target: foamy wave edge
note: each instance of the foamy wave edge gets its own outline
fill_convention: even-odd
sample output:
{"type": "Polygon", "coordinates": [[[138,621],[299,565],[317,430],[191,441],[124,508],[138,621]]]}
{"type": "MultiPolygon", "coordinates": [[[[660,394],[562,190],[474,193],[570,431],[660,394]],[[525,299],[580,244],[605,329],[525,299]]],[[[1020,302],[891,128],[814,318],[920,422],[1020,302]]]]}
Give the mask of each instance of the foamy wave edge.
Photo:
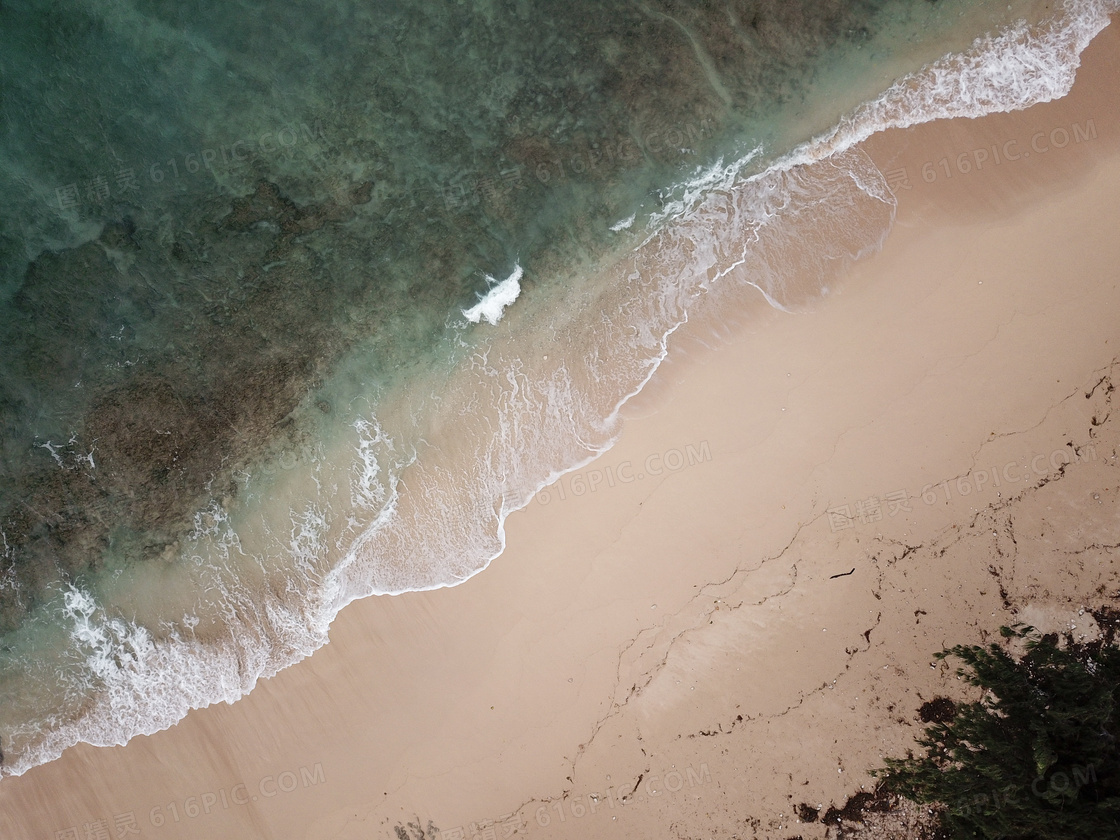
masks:
{"type": "MultiPolygon", "coordinates": [[[[534,494],[565,474],[582,468],[613,445],[612,437],[594,455],[548,475],[528,497],[501,506],[496,535],[498,546],[468,575],[434,585],[384,590],[365,582],[354,587],[352,556],[319,583],[310,601],[299,608],[277,602],[260,606],[261,627],[234,626],[227,641],[214,645],[173,637],[170,642],[151,644],[141,628],[100,618],[113,639],[127,640],[128,652],[110,667],[98,662],[105,688],[84,717],[46,732],[36,745],[0,768],[3,775],[19,775],[59,757],[65,749],[81,742],[96,746],[121,746],[137,735],[150,735],[175,725],[190,711],[220,702],[232,703],[249,693],[258,683],[306,657],[328,642],[327,628],[345,605],[369,595],[429,590],[457,585],[484,570],[506,548],[505,518],[528,504],[534,494]]],[[[894,83],[878,97],[858,107],[829,131],[782,156],[764,172],[743,180],[739,174],[757,154],[706,170],[676,192],[681,196],[653,220],[651,227],[669,226],[686,218],[703,194],[716,190],[743,189],[769,175],[835,157],[878,132],[943,119],[1019,110],[1065,96],[1071,90],[1083,50],[1120,9],[1120,0],[1066,0],[1060,14],[1037,34],[1021,23],[997,35],[978,38],[968,50],[942,58],[894,83]]],[[[603,427],[611,426],[624,405],[642,391],[666,357],[671,336],[685,320],[666,328],[647,372],[636,387],[620,399],[603,427]]]]}

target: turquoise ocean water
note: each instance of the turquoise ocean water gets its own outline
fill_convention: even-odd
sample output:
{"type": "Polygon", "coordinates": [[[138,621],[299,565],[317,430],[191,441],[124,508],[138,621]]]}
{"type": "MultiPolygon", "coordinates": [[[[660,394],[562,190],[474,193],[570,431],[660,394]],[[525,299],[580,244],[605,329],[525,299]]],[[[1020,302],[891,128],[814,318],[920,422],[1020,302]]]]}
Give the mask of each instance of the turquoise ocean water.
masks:
{"type": "Polygon", "coordinates": [[[511,0],[250,3],[3,0],[0,13],[0,403],[0,771],[19,774],[81,740],[108,745],[173,724],[191,708],[236,697],[328,641],[328,623],[353,598],[452,585],[480,571],[503,547],[502,523],[543,485],[611,445],[619,406],[646,383],[689,314],[757,296],[791,312],[813,305],[843,265],[876,248],[890,227],[894,204],[888,182],[852,144],[888,126],[1023,107],[1068,90],[1078,55],[1112,10],[1106,0],[1071,0],[1048,21],[1040,4],[951,0],[538,2],[511,0]]]}

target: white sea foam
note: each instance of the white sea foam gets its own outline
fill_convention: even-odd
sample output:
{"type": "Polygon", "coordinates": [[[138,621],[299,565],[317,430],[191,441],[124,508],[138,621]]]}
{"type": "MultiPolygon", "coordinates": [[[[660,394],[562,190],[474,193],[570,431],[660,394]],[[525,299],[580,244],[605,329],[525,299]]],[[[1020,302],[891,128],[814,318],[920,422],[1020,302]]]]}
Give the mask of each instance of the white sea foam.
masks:
{"type": "Polygon", "coordinates": [[[72,622],[71,635],[78,647],[86,652],[86,662],[93,674],[102,679],[109,677],[123,664],[138,662],[153,649],[150,634],[142,627],[116,619],[105,620],[94,617],[98,610],[96,601],[90,593],[71,586],[64,596],[66,613],[72,622]]]}
{"type": "Polygon", "coordinates": [[[633,214],[609,227],[612,232],[620,232],[629,229],[633,224],[636,219],[636,214],[633,214]]]}
{"type": "Polygon", "coordinates": [[[977,38],[968,50],[942,58],[892,84],[884,93],[855,110],[824,136],[800,148],[785,159],[787,163],[819,159],[855,145],[875,133],[892,128],[903,128],[939,119],[960,117],[975,118],[986,114],[1020,110],[1065,96],[1073,86],[1081,55],[1092,39],[1109,24],[1110,15],[1120,11],[1120,0],[1066,0],[1059,16],[1039,31],[1021,22],[1001,33],[977,38]]]}
{"type": "MultiPolygon", "coordinates": [[[[621,296],[616,313],[595,312],[606,353],[594,348],[587,358],[555,361],[544,374],[530,374],[519,360],[479,351],[470,364],[494,411],[459,456],[463,471],[451,474],[413,455],[405,459],[374,418],[355,425],[355,459],[349,473],[349,500],[355,509],[376,512],[357,535],[344,528],[349,544],[342,561],[323,574],[319,561],[329,550],[330,514],[314,503],[290,513],[290,529],[283,541],[297,571],[287,594],[253,592],[222,575],[221,564],[212,564],[213,586],[222,593],[226,636],[204,645],[189,635],[154,642],[141,626],[104,614],[90,593],[74,588],[65,595],[65,613],[97,699],[80,719],[24,735],[27,745],[2,771],[17,774],[54,758],[73,743],[122,744],[136,734],[150,734],[178,722],[190,709],[240,698],[258,682],[325,645],[329,624],[346,603],[366,595],[453,586],[484,569],[505,547],[505,519],[563,473],[581,468],[613,443],[619,408],[643,388],[667,354],[670,337],[698,306],[740,283],[758,288],[774,306],[790,308],[815,290],[789,287],[788,245],[794,241],[809,251],[814,243],[801,238],[816,225],[825,229],[821,242],[843,241],[845,254],[826,250],[814,257],[822,271],[836,258],[853,259],[878,246],[892,219],[892,197],[881,175],[853,145],[878,131],[937,119],[1019,109],[1067,94],[1085,45],[1104,27],[1120,0],[1069,0],[1061,23],[1033,35],[1024,25],[976,42],[963,55],[947,57],[901,80],[816,140],[799,147],[756,176],[742,177],[762,151],[705,169],[671,191],[636,253],[629,297],[621,296]],[[407,500],[400,492],[400,473],[409,469],[407,500]]],[[[220,555],[244,551],[223,508],[215,503],[199,514],[192,538],[220,555]]],[[[463,313],[471,322],[496,324],[520,293],[521,267],[463,313]]]]}
{"type": "Polygon", "coordinates": [[[378,510],[385,504],[389,488],[384,478],[388,465],[394,463],[395,445],[392,439],[375,420],[360,418],[353,423],[358,439],[356,446],[357,459],[354,465],[354,474],[350,482],[352,504],[357,508],[365,510],[378,510]],[[386,466],[381,465],[386,460],[386,466]]]}
{"type": "Polygon", "coordinates": [[[511,274],[505,279],[498,283],[494,277],[487,275],[486,279],[491,285],[490,289],[479,301],[476,305],[463,311],[463,315],[473,323],[478,323],[484,319],[491,325],[495,325],[499,322],[506,307],[515,302],[521,291],[520,281],[523,275],[522,267],[518,264],[511,274]]]}
{"type": "MultiPolygon", "coordinates": [[[[203,645],[194,639],[175,637],[155,645],[146,630],[129,621],[107,616],[90,593],[73,587],[65,596],[65,608],[76,648],[86,654],[84,673],[75,686],[76,693],[97,699],[80,719],[37,731],[34,747],[4,769],[6,773],[20,774],[34,766],[57,757],[66,748],[81,741],[98,746],[121,745],[137,734],[151,734],[175,724],[191,710],[222,701],[233,702],[250,692],[260,678],[266,678],[325,644],[326,637],[310,631],[304,617],[273,603],[268,604],[257,627],[244,623],[232,623],[227,641],[203,645]]],[[[11,734],[16,740],[31,734],[15,729],[11,734]]]]}
{"type": "Polygon", "coordinates": [[[35,443],[36,448],[46,449],[58,466],[64,469],[68,469],[85,466],[92,470],[97,467],[94,458],[95,446],[91,446],[89,453],[83,452],[77,447],[78,436],[75,432],[65,444],[60,445],[48,440],[44,443],[35,443]]]}

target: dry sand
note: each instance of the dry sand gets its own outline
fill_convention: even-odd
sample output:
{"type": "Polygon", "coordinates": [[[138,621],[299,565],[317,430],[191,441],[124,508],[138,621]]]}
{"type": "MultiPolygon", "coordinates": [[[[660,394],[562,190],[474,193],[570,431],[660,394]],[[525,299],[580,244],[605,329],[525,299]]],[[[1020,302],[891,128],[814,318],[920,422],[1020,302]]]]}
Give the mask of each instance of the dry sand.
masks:
{"type": "MultiPolygon", "coordinates": [[[[1120,113],[1113,96],[1120,69],[1120,27],[1113,25],[1091,46],[1071,97],[1017,114],[935,124],[875,136],[865,149],[885,173],[905,169],[896,224],[881,253],[860,263],[813,313],[792,316],[769,311],[710,350],[693,334],[632,407],[617,447],[508,520],[508,549],[489,569],[458,588],[357,602],[339,615],[328,647],[270,680],[240,702],[194,712],[173,729],[108,750],[79,745],[54,762],[0,783],[1,837],[285,838],[510,837],[558,838],[823,837],[825,826],[797,822],[795,805],[838,806],[872,783],[866,770],[907,749],[920,729],[915,709],[934,696],[968,697],[968,689],[931,655],[945,645],[980,642],[1012,620],[1093,634],[1091,610],[1120,598],[1115,558],[1120,533],[1119,420],[1111,411],[1120,333],[1120,113]]],[[[909,813],[891,815],[898,837],[917,836],[909,813]]]]}

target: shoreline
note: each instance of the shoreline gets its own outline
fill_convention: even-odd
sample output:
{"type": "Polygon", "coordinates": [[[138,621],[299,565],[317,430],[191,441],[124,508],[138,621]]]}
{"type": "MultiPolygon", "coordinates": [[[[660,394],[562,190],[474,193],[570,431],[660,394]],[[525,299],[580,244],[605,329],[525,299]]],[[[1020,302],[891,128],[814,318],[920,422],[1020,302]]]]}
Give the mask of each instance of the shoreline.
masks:
{"type": "MultiPolygon", "coordinates": [[[[745,284],[753,278],[772,307],[813,308],[821,282],[829,284],[855,255],[877,250],[893,219],[894,199],[867,154],[845,152],[808,166],[799,156],[813,159],[908,115],[914,93],[937,113],[955,112],[960,104],[933,93],[924,82],[904,83],[841,123],[836,132],[786,155],[728,201],[717,181],[729,187],[736,164],[677,185],[693,198],[665,205],[671,216],[705,190],[706,198],[625,258],[591,271],[598,288],[569,311],[532,295],[497,332],[485,331],[486,358],[505,348],[503,363],[475,377],[472,370],[402,391],[391,412],[342,424],[340,439],[326,432],[309,448],[307,434],[290,430],[273,453],[281,474],[267,462],[260,478],[243,472],[244,485],[195,512],[187,555],[219,557],[209,568],[233,566],[226,580],[190,580],[193,589],[222,592],[217,602],[192,600],[178,607],[155,590],[182,592],[154,565],[137,569],[127,588],[103,590],[101,604],[88,592],[67,593],[59,607],[82,633],[121,635],[106,617],[120,616],[146,651],[139,666],[87,670],[82,689],[98,682],[106,687],[81,720],[56,723],[38,742],[34,723],[10,728],[15,765],[0,770],[21,772],[79,740],[109,745],[174,724],[191,708],[222,700],[233,702],[257,683],[324,645],[327,627],[342,606],[359,597],[456,586],[480,571],[503,549],[505,517],[528,502],[546,477],[596,456],[613,441],[618,407],[654,375],[680,323],[715,313],[720,332],[735,333],[724,321],[729,310],[740,324],[759,316],[745,284]],[[416,438],[435,445],[401,473],[393,450],[409,450],[417,415],[429,415],[436,432],[416,438]],[[358,508],[389,499],[375,525],[363,524],[361,513],[318,491],[342,480],[358,508]],[[626,323],[599,328],[582,313],[600,307],[627,312],[626,323]],[[480,404],[506,407],[477,419],[473,433],[457,419],[480,404]],[[288,556],[297,566],[257,574],[263,558],[288,556]],[[558,368],[539,364],[541,334],[559,333],[542,358],[559,360],[558,368]],[[167,691],[169,674],[187,671],[186,692],[167,691]],[[246,565],[233,563],[231,540],[255,558],[246,565]],[[759,237],[741,260],[723,249],[759,237]],[[509,378],[528,362],[529,392],[509,378]],[[319,586],[305,563],[327,571],[330,586],[319,586]],[[159,611],[191,615],[180,624],[162,622],[159,611]],[[168,630],[153,648],[144,644],[155,626],[168,630]],[[298,529],[298,545],[270,539],[298,529]],[[249,612],[228,626],[217,614],[249,612]],[[266,501],[249,511],[233,497],[266,501]],[[303,597],[277,598],[277,592],[292,592],[292,578],[303,597]],[[400,424],[391,416],[417,406],[400,424]],[[817,202],[835,209],[822,220],[817,202]],[[838,250],[847,254],[840,261],[822,256],[838,250]],[[198,656],[197,639],[214,655],[198,656]],[[125,619],[138,602],[147,611],[125,619]],[[353,553],[342,545],[357,532],[353,553]],[[398,480],[410,491],[397,497],[398,480]],[[435,410],[424,393],[444,405],[435,410]]],[[[1033,43],[1032,56],[1058,64],[1016,92],[1018,102],[1068,89],[1073,58],[1100,20],[1088,11],[1055,42],[1052,33],[1033,43]]],[[[1024,60],[1003,36],[977,41],[962,60],[971,69],[1024,60]]],[[[344,401],[345,386],[310,409],[315,416],[344,401]]],[[[972,97],[1003,102],[1003,92],[982,81],[972,97]]],[[[22,699],[28,709],[42,704],[31,697],[22,699]]],[[[172,555],[182,540],[163,549],[172,555]]]]}
{"type": "MultiPolygon", "coordinates": [[[[977,489],[982,464],[1019,464],[1022,489],[1035,486],[1058,468],[1027,479],[1032,459],[1097,440],[1094,459],[1042,484],[1024,503],[1080,482],[1107,484],[1109,423],[1086,424],[1085,407],[1101,408],[1105,389],[1080,399],[1117,356],[1109,317],[1120,293],[1095,283],[1119,257],[1098,237],[1115,223],[1107,200],[1120,189],[1118,129],[1105,104],[1118,53],[1115,21],[1089,48],[1100,90],[1079,81],[1069,98],[1014,114],[939,123],[874,136],[863,148],[884,172],[907,169],[913,190],[899,189],[898,217],[881,253],[858,263],[831,298],[806,315],[770,315],[738,331],[715,350],[699,349],[707,327],[684,330],[654,384],[624,409],[625,427],[613,450],[574,475],[602,472],[595,492],[532,503],[508,519],[506,551],[484,573],[457,587],[356,602],[336,620],[328,647],[265,682],[236,704],[194,711],[176,727],[117,748],[75,747],[60,759],[0,783],[1,823],[21,837],[49,836],[66,827],[130,812],[155,836],[230,835],[324,838],[393,835],[394,825],[431,818],[443,831],[520,811],[533,836],[650,831],[675,818],[700,831],[704,813],[740,800],[778,820],[786,794],[783,766],[815,780],[807,786],[838,805],[865,779],[862,760],[880,749],[885,712],[854,706],[863,724],[853,733],[843,711],[869,687],[908,700],[915,691],[944,691],[945,676],[925,674],[919,651],[938,647],[928,627],[958,634],[986,630],[959,595],[950,608],[933,606],[912,581],[943,587],[950,570],[972,574],[978,591],[991,576],[982,563],[906,568],[907,545],[941,546],[995,501],[991,476],[977,489]],[[684,774],[682,789],[647,808],[575,816],[574,798],[656,774],[664,782],[674,765],[684,774]],[[947,480],[976,489],[908,512],[832,530],[828,510],[903,491],[921,501],[925,486],[947,480]],[[175,822],[166,806],[240,785],[261,799],[175,822]],[[882,656],[892,677],[818,691],[821,678],[841,679],[852,648],[882,656]],[[965,173],[955,163],[1015,137],[1026,152],[1041,129],[1048,151],[965,173]],[[607,487],[606,469],[671,458],[684,457],[683,468],[607,487]],[[811,698],[812,769],[781,703],[811,698]],[[722,727],[744,763],[762,747],[771,753],[752,768],[713,756],[727,745],[690,751],[676,746],[713,743],[722,727]],[[535,814],[549,796],[569,821],[541,826],[535,814]],[[914,633],[898,651],[872,644],[889,630],[914,633]],[[913,591],[889,596],[908,605],[888,614],[886,584],[905,580],[913,591]],[[1073,266],[1043,245],[1063,242],[1079,259],[1073,266]],[[755,707],[732,727],[745,702],[755,707]],[[927,162],[939,177],[921,180],[927,162]]],[[[757,826],[763,837],[818,830],[781,822],[757,826]]],[[[1022,585],[1078,592],[1078,580],[1022,585]]],[[[905,743],[913,733],[900,726],[890,747],[905,743]]],[[[1049,581],[1041,561],[1029,580],[1049,581]]]]}

